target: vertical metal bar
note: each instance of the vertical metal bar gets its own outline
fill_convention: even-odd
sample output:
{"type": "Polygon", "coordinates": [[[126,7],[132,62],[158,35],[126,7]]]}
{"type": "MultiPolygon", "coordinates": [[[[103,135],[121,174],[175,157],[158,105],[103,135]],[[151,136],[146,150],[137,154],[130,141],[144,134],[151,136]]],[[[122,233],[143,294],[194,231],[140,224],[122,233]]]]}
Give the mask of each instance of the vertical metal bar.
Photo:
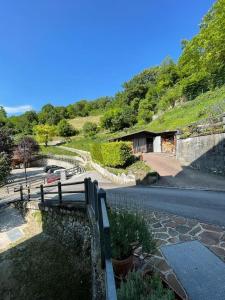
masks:
{"type": "Polygon", "coordinates": [[[88,187],[89,189],[89,184],[88,183],[89,179],[87,178],[85,178],[84,181],[85,195],[85,201],[86,205],[90,204],[89,196],[88,187]]]}
{"type": "Polygon", "coordinates": [[[23,187],[24,186],[20,185],[20,200],[23,201],[23,187]]]}
{"type": "Polygon", "coordinates": [[[30,201],[30,187],[29,185],[27,189],[28,191],[28,201],[30,201]]]}
{"type": "Polygon", "coordinates": [[[97,204],[98,212],[98,222],[100,237],[101,256],[101,264],[102,268],[105,268],[105,249],[104,232],[103,223],[102,206],[101,204],[102,198],[104,202],[105,197],[105,191],[101,189],[97,191],[97,198],[98,206],[97,204]]]}
{"type": "Polygon", "coordinates": [[[42,184],[40,186],[41,198],[41,202],[44,203],[44,188],[42,184]]]}
{"type": "Polygon", "coordinates": [[[61,183],[59,180],[58,185],[58,189],[59,203],[62,204],[62,190],[61,183]]]}
{"type": "Polygon", "coordinates": [[[95,217],[97,221],[98,219],[98,214],[99,216],[98,207],[98,192],[97,194],[98,190],[98,181],[94,180],[93,183],[93,198],[95,205],[95,217]]]}

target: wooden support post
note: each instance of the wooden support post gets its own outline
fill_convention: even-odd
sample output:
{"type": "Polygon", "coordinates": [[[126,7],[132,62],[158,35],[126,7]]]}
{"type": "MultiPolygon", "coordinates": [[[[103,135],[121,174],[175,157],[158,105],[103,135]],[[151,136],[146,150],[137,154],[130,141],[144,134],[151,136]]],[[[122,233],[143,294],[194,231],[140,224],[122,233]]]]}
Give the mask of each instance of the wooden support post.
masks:
{"type": "Polygon", "coordinates": [[[40,186],[41,198],[41,202],[44,203],[44,188],[42,183],[40,186]]]}
{"type": "Polygon", "coordinates": [[[58,185],[58,189],[59,203],[62,204],[62,190],[61,183],[59,180],[58,185]]]}
{"type": "Polygon", "coordinates": [[[20,185],[20,200],[23,201],[23,187],[24,186],[20,185]]]}

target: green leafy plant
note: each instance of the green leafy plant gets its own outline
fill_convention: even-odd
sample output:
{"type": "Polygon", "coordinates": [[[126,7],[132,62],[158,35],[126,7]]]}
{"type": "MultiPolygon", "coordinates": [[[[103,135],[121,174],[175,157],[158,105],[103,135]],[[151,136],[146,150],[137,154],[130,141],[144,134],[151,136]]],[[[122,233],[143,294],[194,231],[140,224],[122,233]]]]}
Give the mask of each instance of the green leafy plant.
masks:
{"type": "Polygon", "coordinates": [[[127,277],[127,280],[121,284],[121,285],[117,292],[118,298],[118,300],[174,300],[175,298],[174,293],[170,290],[166,288],[164,288],[161,280],[159,276],[155,275],[151,277],[147,276],[143,277],[143,275],[139,272],[130,272],[127,277]]]}
{"type": "Polygon", "coordinates": [[[83,130],[84,136],[91,137],[96,135],[99,129],[98,128],[97,124],[92,122],[86,122],[83,126],[83,130]]]}
{"type": "Polygon", "coordinates": [[[106,143],[102,144],[102,152],[103,160],[105,165],[111,167],[122,167],[128,165],[131,161],[133,156],[132,153],[131,143],[125,142],[113,142],[109,143],[106,143]]]}
{"type": "Polygon", "coordinates": [[[69,137],[77,134],[79,132],[72,127],[72,126],[67,120],[63,119],[58,123],[57,128],[59,136],[65,137],[69,137]]]}
{"type": "Polygon", "coordinates": [[[91,145],[91,156],[93,160],[98,162],[102,164],[104,163],[102,153],[102,144],[100,143],[95,143],[91,145]]]}
{"type": "Polygon", "coordinates": [[[116,259],[124,259],[129,257],[132,253],[135,246],[142,246],[142,251],[151,254],[155,252],[156,248],[155,242],[151,233],[148,228],[144,218],[139,215],[121,211],[121,212],[114,211],[110,211],[109,214],[111,235],[112,257],[116,259]]]}

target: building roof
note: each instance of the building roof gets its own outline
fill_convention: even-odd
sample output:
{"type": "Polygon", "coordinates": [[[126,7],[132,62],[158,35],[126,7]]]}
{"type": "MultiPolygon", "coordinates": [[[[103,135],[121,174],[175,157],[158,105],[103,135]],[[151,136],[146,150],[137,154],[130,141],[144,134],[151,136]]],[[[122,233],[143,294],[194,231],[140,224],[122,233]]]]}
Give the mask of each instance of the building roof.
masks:
{"type": "Polygon", "coordinates": [[[145,135],[150,135],[154,137],[159,135],[168,134],[166,133],[171,134],[175,134],[177,131],[176,130],[172,131],[155,132],[154,132],[146,130],[141,130],[139,131],[138,131],[131,133],[120,136],[113,138],[109,139],[109,141],[122,140],[120,139],[126,138],[130,138],[136,135],[147,134],[145,135]]]}

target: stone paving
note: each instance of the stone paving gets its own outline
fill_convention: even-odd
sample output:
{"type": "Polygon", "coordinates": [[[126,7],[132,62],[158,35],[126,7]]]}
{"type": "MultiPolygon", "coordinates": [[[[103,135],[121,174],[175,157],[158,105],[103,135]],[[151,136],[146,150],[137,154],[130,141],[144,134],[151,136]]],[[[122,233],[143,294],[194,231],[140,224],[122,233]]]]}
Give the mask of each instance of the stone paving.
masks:
{"type": "Polygon", "coordinates": [[[225,262],[225,228],[213,225],[203,223],[193,219],[189,219],[165,213],[155,212],[148,212],[148,214],[145,218],[155,238],[158,248],[156,255],[151,257],[147,257],[143,260],[145,261],[143,269],[153,268],[159,271],[162,275],[183,299],[187,299],[187,296],[176,277],[173,271],[164,258],[160,250],[160,246],[165,245],[169,245],[186,241],[198,240],[218,256],[225,262]]]}

